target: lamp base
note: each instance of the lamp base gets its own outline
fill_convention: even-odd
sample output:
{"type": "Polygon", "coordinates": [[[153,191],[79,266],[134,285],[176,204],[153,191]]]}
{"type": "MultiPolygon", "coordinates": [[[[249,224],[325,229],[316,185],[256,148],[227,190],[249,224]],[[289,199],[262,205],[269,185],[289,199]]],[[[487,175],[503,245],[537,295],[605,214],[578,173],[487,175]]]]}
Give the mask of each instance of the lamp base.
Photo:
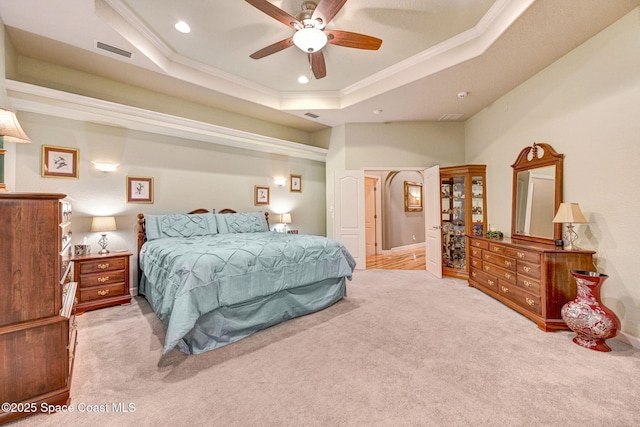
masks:
{"type": "Polygon", "coordinates": [[[10,191],[6,188],[6,184],[4,183],[0,183],[0,192],[8,192],[10,191]]]}
{"type": "Polygon", "coordinates": [[[102,237],[99,239],[98,244],[100,245],[102,249],[97,253],[99,254],[108,254],[109,252],[109,250],[107,250],[108,240],[106,236],[106,234],[102,234],[102,237]]]}

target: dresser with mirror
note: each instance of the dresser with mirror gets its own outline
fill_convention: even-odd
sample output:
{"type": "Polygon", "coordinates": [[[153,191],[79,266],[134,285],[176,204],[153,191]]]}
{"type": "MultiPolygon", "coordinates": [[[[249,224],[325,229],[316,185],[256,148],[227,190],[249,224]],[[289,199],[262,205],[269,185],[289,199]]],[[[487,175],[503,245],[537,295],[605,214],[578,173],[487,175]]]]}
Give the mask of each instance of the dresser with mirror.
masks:
{"type": "Polygon", "coordinates": [[[495,240],[480,236],[468,235],[470,264],[469,285],[498,300],[536,323],[541,330],[550,331],[569,329],[561,318],[561,309],[564,304],[576,297],[576,285],[569,270],[593,270],[593,250],[568,250],[556,243],[561,242],[562,225],[553,223],[554,216],[563,199],[563,165],[564,155],[557,153],[549,144],[535,143],[521,151],[513,164],[512,211],[511,237],[495,240]]]}

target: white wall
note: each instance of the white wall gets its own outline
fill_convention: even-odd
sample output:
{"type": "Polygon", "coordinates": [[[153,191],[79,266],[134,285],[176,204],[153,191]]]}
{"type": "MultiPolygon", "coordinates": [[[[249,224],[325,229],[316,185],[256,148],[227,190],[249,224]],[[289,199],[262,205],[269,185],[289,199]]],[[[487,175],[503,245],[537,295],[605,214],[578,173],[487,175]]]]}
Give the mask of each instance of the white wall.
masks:
{"type": "MultiPolygon", "coordinates": [[[[208,143],[174,138],[93,123],[63,119],[32,113],[20,113],[20,122],[34,143],[16,146],[15,192],[57,192],[67,194],[73,201],[74,216],[72,224],[73,244],[79,243],[86,235],[94,253],[97,249],[98,233],[89,233],[92,216],[115,215],[118,231],[109,234],[111,248],[125,248],[136,253],[136,217],[138,213],[182,213],[198,208],[217,209],[230,208],[240,211],[266,210],[272,213],[291,212],[293,221],[289,227],[310,234],[325,235],[325,164],[321,162],[234,148],[208,143]],[[45,178],[41,176],[42,144],[80,149],[79,179],[45,178]],[[154,177],[155,191],[153,204],[132,204],[126,202],[126,178],[128,176],[154,177]],[[279,176],[289,177],[290,173],[302,176],[302,193],[290,192],[288,185],[284,188],[276,188],[273,178],[279,176]],[[266,207],[254,205],[254,185],[270,186],[270,205],[266,207]],[[91,162],[100,160],[121,164],[114,173],[99,172],[91,162]]],[[[133,262],[132,279],[137,277],[135,262],[133,262]]],[[[278,215],[272,215],[271,224],[277,222],[278,215]]]]}
{"type": "Polygon", "coordinates": [[[590,224],[577,226],[580,247],[596,250],[597,269],[610,276],[603,286],[603,302],[620,316],[624,333],[640,339],[640,282],[636,273],[640,252],[636,222],[640,208],[640,198],[637,194],[640,186],[640,8],[638,8],[470,119],[465,123],[466,143],[466,163],[487,163],[487,199],[489,224],[498,224],[502,231],[510,231],[512,165],[521,149],[535,142],[545,142],[564,155],[564,201],[579,203],[590,224]]]}

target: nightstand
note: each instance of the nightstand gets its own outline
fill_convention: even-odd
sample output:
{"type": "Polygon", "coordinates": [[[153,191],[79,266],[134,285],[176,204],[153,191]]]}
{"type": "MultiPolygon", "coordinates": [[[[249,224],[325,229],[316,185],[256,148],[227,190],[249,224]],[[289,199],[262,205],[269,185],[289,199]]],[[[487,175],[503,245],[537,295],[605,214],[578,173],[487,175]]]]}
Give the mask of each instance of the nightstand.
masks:
{"type": "Polygon", "coordinates": [[[70,259],[74,264],[74,279],[77,283],[77,296],[78,302],[75,313],[80,314],[88,310],[123,304],[129,304],[131,300],[129,285],[129,261],[132,253],[128,252],[111,252],[113,253],[79,256],[75,256],[70,259]]]}

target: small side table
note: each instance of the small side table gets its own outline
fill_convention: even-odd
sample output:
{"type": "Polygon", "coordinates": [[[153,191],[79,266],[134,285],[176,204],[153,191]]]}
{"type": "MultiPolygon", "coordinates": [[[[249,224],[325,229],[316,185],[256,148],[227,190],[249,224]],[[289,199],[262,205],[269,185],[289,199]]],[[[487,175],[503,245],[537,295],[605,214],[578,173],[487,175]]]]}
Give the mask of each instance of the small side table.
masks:
{"type": "Polygon", "coordinates": [[[102,254],[75,256],[70,259],[73,263],[74,273],[74,279],[77,283],[77,291],[76,295],[78,302],[76,309],[76,314],[81,314],[86,311],[105,307],[130,303],[131,299],[129,283],[129,263],[132,252],[112,252],[107,254],[102,254]]]}

